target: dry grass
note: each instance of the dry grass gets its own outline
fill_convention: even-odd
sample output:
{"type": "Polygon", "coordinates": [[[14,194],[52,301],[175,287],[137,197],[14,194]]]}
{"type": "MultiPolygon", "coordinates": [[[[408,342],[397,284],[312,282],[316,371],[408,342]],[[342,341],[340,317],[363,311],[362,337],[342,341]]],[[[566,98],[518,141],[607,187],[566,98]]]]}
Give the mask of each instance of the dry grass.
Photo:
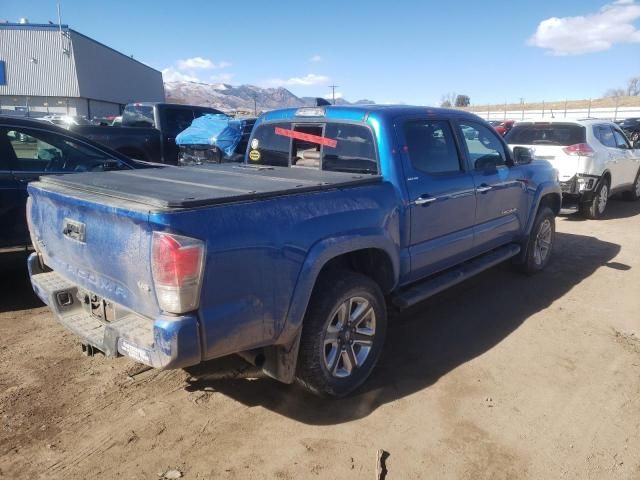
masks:
{"type": "MultiPolygon", "coordinates": [[[[545,110],[555,110],[576,109],[589,108],[590,100],[562,100],[561,101],[526,103],[523,106],[519,103],[511,103],[506,105],[506,110],[523,110],[540,110],[544,107],[545,110]]],[[[617,107],[640,107],[640,96],[633,96],[631,97],[605,98],[595,99],[591,100],[591,108],[610,108],[615,109],[617,100],[617,107]]],[[[496,111],[496,110],[503,111],[505,108],[505,104],[474,105],[463,109],[474,112],[486,112],[487,110],[496,111]]]]}

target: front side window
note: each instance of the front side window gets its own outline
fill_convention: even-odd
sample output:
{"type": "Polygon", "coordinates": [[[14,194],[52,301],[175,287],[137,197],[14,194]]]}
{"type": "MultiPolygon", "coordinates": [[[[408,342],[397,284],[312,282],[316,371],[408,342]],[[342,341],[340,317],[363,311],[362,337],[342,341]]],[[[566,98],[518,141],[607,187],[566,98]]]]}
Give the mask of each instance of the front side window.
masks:
{"type": "Polygon", "coordinates": [[[406,144],[405,148],[412,166],[417,170],[430,174],[438,174],[450,172],[456,172],[461,170],[460,163],[452,131],[448,122],[435,120],[408,121],[404,127],[404,133],[406,144]]]}
{"type": "Polygon", "coordinates": [[[506,165],[507,161],[507,157],[504,146],[497,135],[495,131],[481,124],[473,122],[461,121],[459,124],[461,135],[464,141],[469,158],[474,169],[479,170],[494,168],[498,166],[506,165]]]}
{"type": "Polygon", "coordinates": [[[8,140],[12,153],[12,169],[18,171],[55,172],[75,172],[98,171],[126,168],[123,162],[89,146],[76,141],[70,138],[54,133],[44,131],[27,129],[10,128],[0,132],[4,137],[4,141],[8,140]]]}
{"type": "Polygon", "coordinates": [[[614,128],[613,131],[614,138],[616,145],[617,148],[624,149],[630,149],[631,147],[626,138],[621,132],[614,128]]]}

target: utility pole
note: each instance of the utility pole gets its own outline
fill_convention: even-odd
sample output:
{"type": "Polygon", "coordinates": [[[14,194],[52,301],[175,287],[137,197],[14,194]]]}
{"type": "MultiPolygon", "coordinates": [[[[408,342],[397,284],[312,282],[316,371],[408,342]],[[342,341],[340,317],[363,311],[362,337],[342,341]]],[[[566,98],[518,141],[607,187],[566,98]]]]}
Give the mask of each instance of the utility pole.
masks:
{"type": "Polygon", "coordinates": [[[338,85],[331,85],[328,87],[332,89],[332,93],[333,105],[335,105],[335,89],[339,87],[338,85]]]}
{"type": "Polygon", "coordinates": [[[254,103],[254,115],[257,116],[257,95],[254,91],[251,96],[252,96],[254,103]]]}

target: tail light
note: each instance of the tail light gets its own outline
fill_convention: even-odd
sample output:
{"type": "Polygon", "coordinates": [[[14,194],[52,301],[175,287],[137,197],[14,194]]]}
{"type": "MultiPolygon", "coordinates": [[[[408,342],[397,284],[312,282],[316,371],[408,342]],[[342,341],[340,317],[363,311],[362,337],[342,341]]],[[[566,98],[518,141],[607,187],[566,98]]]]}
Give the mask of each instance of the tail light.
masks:
{"type": "Polygon", "coordinates": [[[162,310],[169,313],[180,314],[198,309],[199,303],[205,253],[204,245],[202,241],[188,237],[161,232],[154,232],[152,243],[152,270],[155,290],[159,305],[162,310]]]}
{"type": "Polygon", "coordinates": [[[593,156],[595,152],[587,143],[580,143],[565,147],[563,150],[567,155],[593,156]]]}

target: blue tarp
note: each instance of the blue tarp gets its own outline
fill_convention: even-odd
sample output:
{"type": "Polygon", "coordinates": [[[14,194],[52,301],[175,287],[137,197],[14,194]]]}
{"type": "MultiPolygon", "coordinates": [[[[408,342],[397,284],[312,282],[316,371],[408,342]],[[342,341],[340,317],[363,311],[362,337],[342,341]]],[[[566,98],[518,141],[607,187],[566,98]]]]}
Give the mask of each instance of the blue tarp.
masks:
{"type": "Polygon", "coordinates": [[[192,123],[191,126],[177,135],[176,142],[179,145],[209,145],[216,146],[228,157],[233,154],[242,137],[244,122],[243,120],[237,120],[223,114],[208,114],[195,119],[192,123]]]}

